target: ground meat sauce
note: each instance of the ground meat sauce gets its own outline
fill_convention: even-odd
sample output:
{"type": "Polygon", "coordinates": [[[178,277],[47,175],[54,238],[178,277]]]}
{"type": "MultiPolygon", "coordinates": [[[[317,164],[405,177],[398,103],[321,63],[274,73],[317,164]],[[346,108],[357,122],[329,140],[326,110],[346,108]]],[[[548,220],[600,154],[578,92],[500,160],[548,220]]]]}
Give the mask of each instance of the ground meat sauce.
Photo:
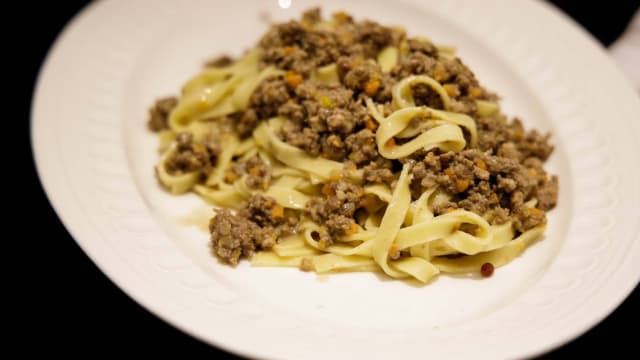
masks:
{"type": "Polygon", "coordinates": [[[149,109],[149,116],[148,125],[149,129],[155,132],[163,130],[168,128],[168,117],[170,113],[177,104],[177,98],[173,97],[168,97],[157,100],[153,107],[149,109]]]}
{"type": "Polygon", "coordinates": [[[178,174],[202,170],[207,170],[213,168],[217,162],[217,158],[221,151],[219,141],[215,138],[210,138],[200,142],[194,142],[192,133],[188,132],[182,132],[177,135],[176,139],[177,147],[177,151],[174,156],[170,158],[166,165],[167,171],[172,174],[178,174]]]}
{"type": "Polygon", "coordinates": [[[293,233],[297,222],[296,217],[288,217],[282,207],[272,198],[260,195],[255,195],[235,214],[226,209],[219,210],[215,217],[211,219],[209,226],[211,234],[211,248],[214,254],[223,261],[232,265],[236,265],[241,257],[251,257],[255,250],[269,249],[275,245],[278,239],[293,233]]]}
{"type": "MultiPolygon", "coordinates": [[[[300,20],[273,25],[257,44],[262,51],[260,67],[275,66],[285,73],[262,81],[251,95],[248,109],[231,115],[226,119],[240,138],[248,138],[260,123],[274,116],[286,118],[277,135],[281,140],[311,155],[345,163],[345,167],[361,168],[363,176],[357,183],[342,176],[325,184],[319,196],[313,196],[302,213],[286,211],[271,198],[261,195],[253,195],[236,214],[221,209],[210,223],[212,249],[217,256],[227,263],[236,264],[239,258],[250,257],[255,250],[271,248],[282,237],[295,232],[295,225],[305,217],[320,225],[320,230],[312,234],[322,248],[329,246],[338,238],[357,231],[358,215],[361,211],[372,213],[383,208],[385,204],[372,195],[365,195],[364,187],[373,184],[395,185],[403,163],[412,162],[412,200],[417,199],[423,192],[436,186],[449,195],[448,200],[435,203],[432,210],[437,215],[456,209],[465,209],[483,216],[494,225],[511,221],[517,234],[546,222],[546,212],[556,205],[558,194],[558,179],[548,175],[542,166],[553,150],[547,134],[525,130],[519,119],[510,120],[500,114],[484,117],[477,117],[477,100],[497,101],[498,97],[481,86],[472,71],[457,57],[440,55],[441,50],[428,40],[408,37],[402,29],[384,26],[368,20],[356,21],[346,13],[335,13],[330,20],[334,29],[325,27],[318,8],[305,12],[300,20]],[[405,158],[394,160],[383,158],[378,152],[375,135],[378,124],[369,114],[364,102],[368,97],[383,107],[384,117],[393,112],[391,88],[406,76],[424,74],[441,83],[451,99],[451,111],[468,114],[476,121],[478,140],[476,147],[459,152],[418,151],[405,158]],[[381,50],[393,45],[401,51],[397,64],[384,73],[376,60],[381,50]],[[322,83],[314,79],[314,73],[320,67],[334,64],[339,82],[322,83]]],[[[215,141],[195,144],[188,134],[180,134],[178,138],[179,150],[167,167],[173,172],[187,172],[214,165],[220,150],[215,141]]],[[[224,176],[229,183],[245,175],[246,187],[259,191],[268,189],[271,179],[271,169],[257,156],[244,160],[235,159],[224,176]]],[[[159,100],[150,111],[149,127],[155,131],[167,128],[167,116],[177,103],[175,97],[159,100]]],[[[415,85],[412,90],[416,104],[443,110],[442,99],[426,85],[415,85]]],[[[211,61],[207,66],[226,66],[232,63],[232,58],[224,56],[211,61]]],[[[490,275],[488,265],[483,267],[483,274],[490,275]]],[[[464,227],[462,231],[473,233],[476,229],[464,227]]]]}
{"type": "Polygon", "coordinates": [[[501,224],[511,220],[516,231],[524,231],[547,221],[544,212],[555,206],[557,195],[557,180],[555,176],[549,179],[542,167],[542,161],[525,161],[521,163],[515,159],[492,155],[488,152],[483,152],[477,149],[470,149],[458,153],[450,152],[440,154],[430,152],[412,168],[413,179],[411,187],[416,198],[426,190],[437,186],[453,195],[450,200],[437,204],[433,210],[438,215],[459,208],[465,209],[487,217],[492,224],[501,224]],[[530,207],[526,200],[537,197],[539,203],[534,207],[530,207]]]}

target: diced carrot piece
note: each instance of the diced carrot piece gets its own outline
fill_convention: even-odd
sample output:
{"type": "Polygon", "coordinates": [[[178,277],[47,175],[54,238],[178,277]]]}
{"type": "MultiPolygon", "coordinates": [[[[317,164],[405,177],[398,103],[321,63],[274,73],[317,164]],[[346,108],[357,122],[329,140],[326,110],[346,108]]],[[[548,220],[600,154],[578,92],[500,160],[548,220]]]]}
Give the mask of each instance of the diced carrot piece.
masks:
{"type": "Polygon", "coordinates": [[[352,235],[358,232],[359,228],[357,224],[354,221],[351,226],[349,230],[347,231],[347,235],[352,235]]]}
{"type": "Polygon", "coordinates": [[[364,87],[365,92],[370,96],[374,96],[378,91],[380,86],[380,82],[378,80],[372,79],[367,82],[364,87]]]}
{"type": "Polygon", "coordinates": [[[390,138],[385,144],[385,147],[390,148],[395,146],[396,144],[394,138],[390,138]]]}
{"type": "Polygon", "coordinates": [[[446,84],[444,85],[443,86],[444,90],[446,91],[448,95],[454,97],[460,95],[459,89],[458,89],[457,85],[453,84],[446,84]]]}
{"type": "Polygon", "coordinates": [[[301,84],[303,81],[303,79],[301,75],[294,71],[288,71],[285,76],[285,82],[289,87],[294,88],[301,84]]]}
{"type": "Polygon", "coordinates": [[[526,210],[528,214],[535,216],[543,216],[543,211],[537,208],[530,208],[526,210]]]}
{"type": "Polygon", "coordinates": [[[478,87],[473,87],[469,89],[469,93],[470,97],[475,98],[477,98],[481,96],[482,94],[482,89],[478,87]]]}
{"type": "Polygon", "coordinates": [[[322,193],[326,196],[333,196],[335,195],[335,191],[333,190],[329,184],[325,184],[322,189],[322,193]]]}
{"type": "Polygon", "coordinates": [[[284,217],[284,209],[282,206],[278,205],[277,205],[272,209],[271,214],[274,219],[280,219],[284,217]]]}
{"type": "Polygon", "coordinates": [[[252,167],[248,170],[248,172],[249,174],[253,176],[259,176],[261,172],[260,168],[256,166],[252,167]]]}
{"type": "Polygon", "coordinates": [[[370,116],[367,116],[365,120],[365,127],[370,130],[372,131],[376,131],[378,127],[378,125],[376,121],[370,116]]]}
{"type": "Polygon", "coordinates": [[[456,191],[458,192],[462,192],[466,190],[469,186],[469,180],[464,179],[460,179],[456,181],[456,191]]]}

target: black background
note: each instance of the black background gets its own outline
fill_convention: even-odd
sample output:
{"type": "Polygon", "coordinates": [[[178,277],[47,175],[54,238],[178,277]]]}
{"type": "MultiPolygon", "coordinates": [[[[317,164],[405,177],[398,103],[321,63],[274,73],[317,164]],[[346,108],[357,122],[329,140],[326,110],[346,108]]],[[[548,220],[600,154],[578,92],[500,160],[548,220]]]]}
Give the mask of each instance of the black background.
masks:
{"type": "MultiPolygon", "coordinates": [[[[18,304],[10,312],[17,308],[26,308],[27,317],[13,326],[11,338],[20,343],[20,354],[45,352],[52,355],[78,356],[130,356],[141,355],[151,357],[163,355],[233,357],[223,351],[215,349],[184,334],[149,313],[128,297],[104,276],[79,248],[62,225],[46,199],[34,169],[28,131],[30,101],[38,70],[50,46],[61,29],[88,1],[45,1],[26,9],[21,9],[18,18],[23,25],[13,29],[22,33],[20,40],[26,50],[10,51],[17,58],[22,76],[17,92],[19,105],[25,111],[18,116],[24,126],[18,134],[23,145],[17,152],[24,157],[20,162],[28,165],[27,191],[32,196],[28,206],[29,216],[37,221],[26,238],[4,241],[19,241],[30,259],[30,278],[20,282],[29,289],[21,288],[15,298],[18,304]]],[[[637,314],[634,307],[640,305],[637,287],[632,295],[604,321],[581,337],[546,355],[542,358],[558,358],[595,353],[605,350],[610,354],[637,354],[636,343],[627,340],[628,328],[637,328],[637,314]]],[[[584,26],[606,47],[623,31],[639,1],[623,1],[593,2],[556,0],[555,3],[584,26]]],[[[5,12],[5,17],[12,16],[5,12]]]]}

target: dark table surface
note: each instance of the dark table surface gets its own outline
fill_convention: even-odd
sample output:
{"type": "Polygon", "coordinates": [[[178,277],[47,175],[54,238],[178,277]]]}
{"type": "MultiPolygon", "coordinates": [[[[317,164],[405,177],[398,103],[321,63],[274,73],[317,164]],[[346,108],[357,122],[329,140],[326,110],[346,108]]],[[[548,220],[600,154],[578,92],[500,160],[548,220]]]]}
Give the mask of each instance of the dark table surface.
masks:
{"type": "MultiPolygon", "coordinates": [[[[82,356],[99,354],[108,356],[129,355],[159,356],[163,355],[233,357],[229,354],[209,346],[179,331],[152,315],[132,300],[105,277],[80,249],[61,223],[45,197],[34,169],[27,128],[31,94],[39,67],[48,49],[63,26],[87,1],[67,1],[63,2],[40,2],[37,7],[20,10],[25,19],[31,19],[32,31],[21,40],[29,44],[27,55],[20,58],[24,76],[28,78],[19,90],[25,111],[22,115],[25,126],[21,134],[25,145],[19,152],[24,158],[21,164],[28,164],[28,190],[30,194],[29,210],[32,218],[38,219],[35,235],[28,238],[29,253],[37,252],[30,279],[24,282],[30,289],[21,289],[18,306],[29,307],[29,322],[22,321],[16,327],[17,341],[28,339],[30,345],[21,347],[23,353],[46,351],[52,355],[82,356]],[[32,14],[39,14],[36,22],[32,14]]],[[[592,354],[607,349],[610,355],[635,353],[636,343],[627,339],[628,329],[636,329],[638,317],[635,309],[639,304],[640,290],[636,289],[623,304],[601,323],[575,340],[541,357],[544,358],[570,357],[585,353],[592,354]]],[[[583,1],[567,1],[557,0],[553,2],[581,23],[605,46],[617,38],[638,6],[638,1],[612,1],[606,6],[591,5],[583,1]]]]}

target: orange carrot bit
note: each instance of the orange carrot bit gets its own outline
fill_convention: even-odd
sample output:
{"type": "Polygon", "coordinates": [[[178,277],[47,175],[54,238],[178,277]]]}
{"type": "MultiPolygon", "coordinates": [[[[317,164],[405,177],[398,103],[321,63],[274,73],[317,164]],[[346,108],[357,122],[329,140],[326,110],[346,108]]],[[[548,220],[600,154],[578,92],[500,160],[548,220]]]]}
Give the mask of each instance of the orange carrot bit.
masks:
{"type": "Polygon", "coordinates": [[[322,189],[322,193],[326,196],[333,196],[335,195],[335,191],[334,190],[330,185],[331,184],[325,184],[322,189]]]}
{"type": "Polygon", "coordinates": [[[473,87],[469,89],[469,93],[470,97],[475,98],[477,98],[481,96],[482,94],[482,89],[478,87],[473,87]]]}
{"type": "Polygon", "coordinates": [[[376,131],[378,127],[378,125],[376,121],[370,116],[367,116],[365,120],[365,127],[370,130],[372,131],[376,131]]]}
{"type": "Polygon", "coordinates": [[[352,163],[352,164],[349,165],[347,169],[349,171],[353,172],[357,170],[357,166],[356,165],[352,163]]]}
{"type": "Polygon", "coordinates": [[[301,84],[303,81],[303,79],[301,75],[294,71],[288,71],[285,76],[285,82],[289,87],[294,88],[301,84]]]}
{"type": "Polygon", "coordinates": [[[358,232],[359,228],[357,224],[354,222],[349,229],[346,234],[347,235],[352,235],[358,232]]]}
{"type": "Polygon", "coordinates": [[[483,170],[487,170],[487,166],[485,162],[481,159],[477,159],[476,162],[476,166],[481,169],[483,170]]]}
{"type": "Polygon", "coordinates": [[[443,87],[446,92],[449,96],[454,97],[459,96],[460,94],[458,87],[456,84],[447,84],[443,85],[443,87]]]}
{"type": "Polygon", "coordinates": [[[259,167],[255,166],[250,168],[249,167],[248,174],[254,176],[259,176],[261,173],[261,169],[259,167]]]}
{"type": "Polygon", "coordinates": [[[544,215],[543,211],[537,208],[529,208],[525,211],[529,214],[533,216],[537,216],[540,217],[544,215]]]}
{"type": "Polygon", "coordinates": [[[388,253],[389,257],[394,260],[398,259],[400,256],[400,251],[396,245],[393,245],[389,248],[388,253]]]}
{"type": "Polygon", "coordinates": [[[360,205],[368,212],[370,213],[373,212],[374,207],[374,203],[373,199],[369,196],[365,196],[361,201],[360,205]]]}
{"type": "Polygon", "coordinates": [[[228,169],[225,173],[224,178],[225,181],[230,183],[236,180],[237,178],[236,174],[233,172],[229,170],[228,169]]]}
{"type": "Polygon", "coordinates": [[[365,92],[370,96],[374,96],[378,91],[380,86],[380,82],[378,80],[372,79],[368,81],[367,82],[364,87],[365,92]]]}
{"type": "Polygon", "coordinates": [[[285,54],[289,55],[293,53],[294,51],[295,53],[296,48],[293,46],[286,46],[284,49],[285,54]]]}
{"type": "Polygon", "coordinates": [[[390,148],[394,147],[396,144],[394,138],[390,138],[390,139],[386,141],[385,146],[385,147],[390,148]]]}
{"type": "Polygon", "coordinates": [[[449,176],[453,176],[454,174],[454,169],[453,171],[452,167],[449,167],[444,170],[444,173],[449,176]]]}
{"type": "Polygon", "coordinates": [[[532,168],[529,168],[528,171],[529,175],[533,177],[534,177],[538,174],[537,173],[536,169],[532,168]]]}
{"type": "Polygon", "coordinates": [[[271,212],[271,214],[274,219],[280,219],[284,217],[284,209],[282,206],[278,205],[274,206],[271,212]]]}
{"type": "Polygon", "coordinates": [[[456,191],[458,192],[462,192],[466,190],[469,186],[469,180],[461,179],[460,179],[456,181],[456,191]]]}

